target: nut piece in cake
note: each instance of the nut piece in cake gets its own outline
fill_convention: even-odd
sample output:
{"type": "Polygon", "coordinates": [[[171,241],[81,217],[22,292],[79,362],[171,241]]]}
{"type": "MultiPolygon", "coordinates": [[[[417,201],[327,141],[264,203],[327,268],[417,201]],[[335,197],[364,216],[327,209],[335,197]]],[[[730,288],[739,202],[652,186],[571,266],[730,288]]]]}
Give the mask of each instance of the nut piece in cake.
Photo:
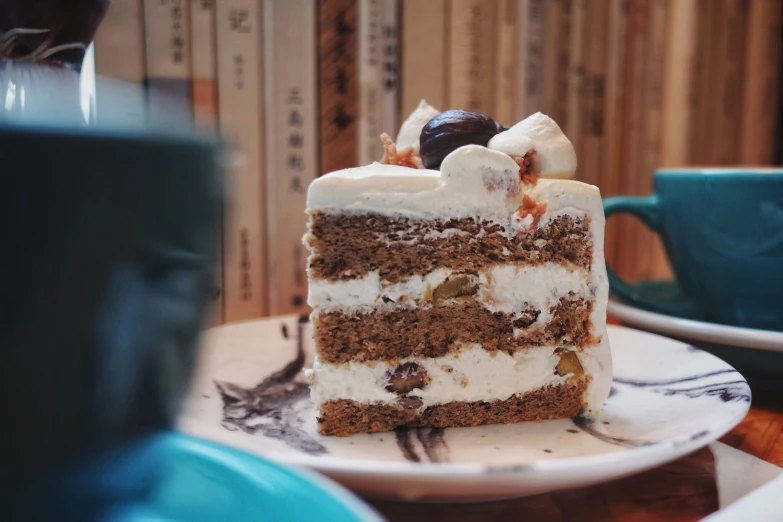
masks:
{"type": "Polygon", "coordinates": [[[558,353],[560,359],[556,367],[556,371],[558,375],[563,376],[570,374],[572,374],[572,380],[577,380],[582,378],[584,374],[584,370],[575,351],[568,350],[570,351],[563,350],[555,353],[558,353]]]}
{"type": "Polygon", "coordinates": [[[423,388],[429,381],[426,371],[417,364],[412,362],[406,362],[399,366],[393,371],[388,371],[386,377],[389,384],[384,388],[390,392],[395,392],[398,394],[406,394],[415,389],[423,388]]]}
{"type": "Polygon", "coordinates": [[[478,292],[478,282],[476,277],[467,274],[463,274],[449,277],[433,291],[432,299],[435,306],[441,305],[446,301],[450,299],[457,299],[465,297],[471,297],[478,292]]]}

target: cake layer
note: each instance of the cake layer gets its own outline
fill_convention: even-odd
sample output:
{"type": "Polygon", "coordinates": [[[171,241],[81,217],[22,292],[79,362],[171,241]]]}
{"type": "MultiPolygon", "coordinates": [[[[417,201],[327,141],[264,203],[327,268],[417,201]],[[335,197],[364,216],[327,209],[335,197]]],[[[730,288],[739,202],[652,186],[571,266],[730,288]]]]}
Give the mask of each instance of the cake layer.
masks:
{"type": "Polygon", "coordinates": [[[362,277],[345,281],[311,280],[309,287],[308,304],[322,312],[339,311],[345,313],[361,312],[368,313],[379,309],[396,310],[453,304],[454,300],[463,301],[469,297],[480,303],[489,311],[518,314],[530,308],[539,310],[538,322],[543,325],[549,320],[548,309],[558,303],[560,297],[571,295],[591,299],[600,281],[595,281],[593,275],[587,270],[569,268],[557,263],[546,263],[535,266],[495,265],[480,272],[460,272],[440,268],[423,276],[415,275],[395,283],[381,280],[379,271],[373,271],[362,277]]]}
{"type": "Polygon", "coordinates": [[[543,225],[511,233],[506,227],[491,221],[478,221],[472,218],[433,220],[419,220],[368,213],[310,211],[309,231],[304,240],[313,254],[308,259],[310,280],[348,280],[363,277],[377,270],[381,280],[396,283],[415,275],[425,275],[438,268],[459,271],[480,271],[498,264],[536,265],[555,263],[590,270],[593,259],[593,238],[590,232],[591,218],[569,214],[551,215],[543,225]]]}
{"type": "Polygon", "coordinates": [[[577,382],[545,387],[519,395],[515,395],[504,400],[463,402],[455,401],[428,407],[421,411],[417,408],[404,406],[400,404],[369,404],[348,400],[331,400],[321,405],[318,421],[318,431],[323,435],[347,436],[351,434],[388,431],[401,426],[424,426],[437,428],[477,426],[487,424],[508,424],[524,421],[535,421],[575,417],[583,407],[583,397],[588,385],[585,379],[577,382]]]}
{"type": "Polygon", "coordinates": [[[549,310],[550,320],[544,325],[537,324],[536,319],[540,311],[532,308],[520,315],[489,311],[481,304],[475,301],[411,310],[379,310],[366,314],[358,313],[324,312],[313,315],[314,337],[319,357],[325,362],[340,363],[350,361],[391,360],[409,357],[439,357],[459,349],[461,343],[469,344],[480,343],[485,350],[511,352],[542,346],[584,347],[595,342],[591,335],[590,318],[593,306],[591,301],[581,298],[561,297],[554,308],[549,310]]]}
{"type": "Polygon", "coordinates": [[[420,400],[423,407],[455,401],[497,400],[532,391],[545,386],[561,384],[583,374],[582,359],[589,365],[590,353],[549,347],[540,347],[513,353],[487,351],[479,345],[463,344],[455,351],[436,358],[412,357],[390,361],[351,362],[340,364],[327,363],[317,358],[314,362],[313,369],[307,373],[312,389],[312,398],[316,405],[335,399],[345,399],[368,403],[398,403],[403,396],[420,400]]]}

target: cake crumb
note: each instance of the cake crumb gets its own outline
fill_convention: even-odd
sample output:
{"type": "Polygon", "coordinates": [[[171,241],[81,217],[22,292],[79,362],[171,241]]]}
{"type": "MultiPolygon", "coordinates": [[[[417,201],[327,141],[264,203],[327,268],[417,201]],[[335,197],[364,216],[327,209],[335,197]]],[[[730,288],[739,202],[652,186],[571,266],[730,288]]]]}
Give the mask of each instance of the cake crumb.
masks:
{"type": "Polygon", "coordinates": [[[535,149],[529,151],[523,156],[510,155],[510,156],[520,168],[519,173],[519,177],[520,183],[534,185],[536,184],[538,178],[537,173],[533,170],[532,165],[534,159],[537,153],[535,149]]]}
{"type": "Polygon", "coordinates": [[[384,153],[380,163],[383,164],[395,165],[418,169],[423,167],[421,159],[415,152],[412,147],[407,147],[399,152],[395,143],[387,133],[382,133],[380,137],[384,147],[384,153]]]}
{"type": "Polygon", "coordinates": [[[537,202],[525,194],[522,200],[522,205],[518,208],[517,213],[520,217],[525,217],[529,215],[533,217],[532,227],[536,228],[543,214],[546,212],[547,206],[547,202],[537,202]]]}

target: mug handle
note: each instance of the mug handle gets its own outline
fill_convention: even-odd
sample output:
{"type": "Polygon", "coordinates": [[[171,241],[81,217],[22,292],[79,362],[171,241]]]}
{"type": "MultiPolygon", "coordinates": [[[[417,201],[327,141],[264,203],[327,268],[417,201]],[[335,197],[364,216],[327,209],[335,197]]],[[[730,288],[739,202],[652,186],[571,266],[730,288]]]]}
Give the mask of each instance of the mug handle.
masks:
{"type": "MultiPolygon", "coordinates": [[[[636,288],[622,280],[607,264],[607,272],[611,291],[627,301],[642,308],[664,314],[692,318],[698,317],[697,309],[694,303],[688,299],[681,296],[665,299],[644,295],[636,288]]],[[[618,196],[610,197],[603,200],[603,205],[606,221],[614,214],[628,213],[638,218],[652,231],[660,235],[661,223],[659,199],[656,193],[646,197],[618,196]]]]}

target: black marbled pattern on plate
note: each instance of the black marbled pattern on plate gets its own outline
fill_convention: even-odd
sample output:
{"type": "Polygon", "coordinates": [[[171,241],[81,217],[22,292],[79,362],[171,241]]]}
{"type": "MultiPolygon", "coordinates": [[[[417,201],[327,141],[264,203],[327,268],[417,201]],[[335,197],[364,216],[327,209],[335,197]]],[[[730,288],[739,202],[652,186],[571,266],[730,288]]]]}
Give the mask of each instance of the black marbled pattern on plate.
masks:
{"type": "Polygon", "coordinates": [[[741,376],[735,369],[725,369],[716,371],[673,379],[649,381],[627,380],[614,377],[614,383],[640,388],[652,388],[654,392],[669,396],[680,395],[695,398],[706,396],[716,396],[724,402],[738,401],[751,402],[751,393],[747,382],[743,379],[736,379],[699,385],[695,385],[697,381],[725,375],[729,378],[741,376]],[[677,386],[685,383],[693,383],[684,388],[677,386]]]}
{"type": "Polygon", "coordinates": [[[440,462],[448,462],[449,458],[449,451],[444,439],[445,432],[445,428],[414,428],[400,427],[395,429],[395,435],[397,444],[404,458],[411,462],[420,462],[424,460],[435,463],[440,462]],[[424,458],[417,452],[415,441],[413,437],[414,434],[423,452],[424,458]]]}
{"type": "MultiPolygon", "coordinates": [[[[245,388],[229,382],[214,381],[223,402],[222,426],[231,431],[240,430],[250,434],[260,433],[266,437],[280,440],[295,449],[314,455],[324,454],[329,452],[324,445],[305,432],[304,427],[307,416],[312,415],[309,399],[309,388],[302,376],[305,358],[303,329],[307,322],[307,317],[301,317],[298,323],[297,334],[297,349],[295,358],[280,370],[268,376],[257,385],[251,388],[245,388]]],[[[283,325],[280,332],[284,338],[288,338],[287,326],[283,325]]]]}

